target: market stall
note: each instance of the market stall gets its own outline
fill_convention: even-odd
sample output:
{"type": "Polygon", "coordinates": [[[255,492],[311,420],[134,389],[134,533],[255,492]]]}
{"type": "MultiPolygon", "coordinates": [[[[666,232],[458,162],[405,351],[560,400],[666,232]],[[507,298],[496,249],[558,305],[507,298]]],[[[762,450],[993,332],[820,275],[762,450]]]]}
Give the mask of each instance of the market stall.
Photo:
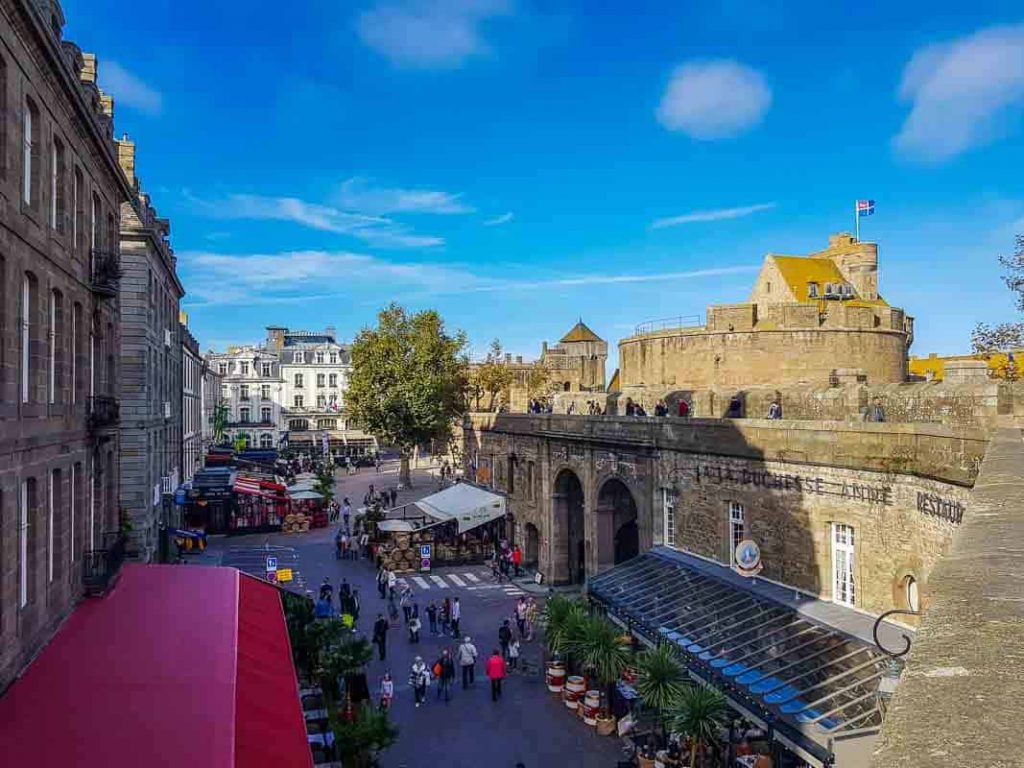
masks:
{"type": "Polygon", "coordinates": [[[229,516],[228,523],[229,532],[248,532],[280,530],[283,523],[290,511],[290,504],[284,485],[267,478],[254,475],[239,473],[236,477],[232,489],[235,494],[235,508],[229,516]]]}
{"type": "Polygon", "coordinates": [[[424,569],[421,546],[430,544],[430,564],[461,564],[482,562],[492,555],[496,543],[507,537],[506,499],[502,496],[466,483],[460,483],[418,501],[389,511],[385,519],[377,523],[378,551],[387,566],[400,572],[424,569]]]}

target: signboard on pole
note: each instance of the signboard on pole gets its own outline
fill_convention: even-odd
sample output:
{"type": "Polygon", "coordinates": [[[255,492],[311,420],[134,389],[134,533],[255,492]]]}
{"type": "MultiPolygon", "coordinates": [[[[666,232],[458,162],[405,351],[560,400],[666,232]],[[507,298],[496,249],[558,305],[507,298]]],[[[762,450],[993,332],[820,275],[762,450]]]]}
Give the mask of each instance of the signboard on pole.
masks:
{"type": "Polygon", "coordinates": [[[276,580],[281,583],[289,582],[293,580],[293,572],[290,568],[288,569],[281,569],[275,572],[276,574],[276,580]]]}
{"type": "Polygon", "coordinates": [[[432,544],[420,544],[420,572],[429,572],[431,569],[432,544]]]}
{"type": "Polygon", "coordinates": [[[268,556],[266,559],[266,571],[269,573],[278,571],[278,558],[274,556],[268,556]]]}

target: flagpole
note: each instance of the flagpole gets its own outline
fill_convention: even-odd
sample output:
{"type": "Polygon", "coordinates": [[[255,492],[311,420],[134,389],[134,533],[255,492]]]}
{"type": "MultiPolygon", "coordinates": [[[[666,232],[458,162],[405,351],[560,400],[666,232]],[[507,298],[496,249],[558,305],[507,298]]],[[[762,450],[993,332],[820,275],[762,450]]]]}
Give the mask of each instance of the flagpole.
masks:
{"type": "Polygon", "coordinates": [[[859,227],[859,220],[860,218],[858,206],[858,203],[855,199],[855,223],[856,239],[859,243],[860,240],[859,227]]]}

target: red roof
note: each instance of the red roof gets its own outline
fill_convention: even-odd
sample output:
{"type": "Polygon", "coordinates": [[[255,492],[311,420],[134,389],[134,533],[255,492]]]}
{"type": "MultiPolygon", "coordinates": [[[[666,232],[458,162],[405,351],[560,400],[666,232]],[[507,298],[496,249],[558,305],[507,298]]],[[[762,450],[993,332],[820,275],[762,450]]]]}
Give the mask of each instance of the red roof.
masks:
{"type": "Polygon", "coordinates": [[[6,765],[73,765],[77,768],[132,766],[244,767],[307,768],[312,766],[281,601],[275,588],[229,568],[125,564],[115,588],[104,597],[84,600],[19,680],[0,699],[0,752],[6,765]]]}

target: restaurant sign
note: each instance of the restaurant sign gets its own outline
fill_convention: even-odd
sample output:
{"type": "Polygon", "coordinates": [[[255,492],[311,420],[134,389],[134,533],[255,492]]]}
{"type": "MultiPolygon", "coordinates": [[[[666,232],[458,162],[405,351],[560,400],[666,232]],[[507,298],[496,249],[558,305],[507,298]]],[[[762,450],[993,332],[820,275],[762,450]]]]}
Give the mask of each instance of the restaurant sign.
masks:
{"type": "Polygon", "coordinates": [[[955,524],[961,524],[965,510],[963,505],[958,501],[918,491],[917,496],[917,511],[955,524]]]}
{"type": "Polygon", "coordinates": [[[744,539],[737,546],[734,555],[736,570],[740,575],[751,577],[756,576],[763,568],[759,546],[752,540],[748,539],[744,539]]]}
{"type": "Polygon", "coordinates": [[[698,482],[759,487],[768,489],[837,497],[860,502],[889,506],[893,504],[893,492],[890,485],[874,485],[833,481],[817,476],[773,472],[765,470],[737,469],[731,467],[709,464],[702,464],[697,467],[696,476],[698,482]]]}

